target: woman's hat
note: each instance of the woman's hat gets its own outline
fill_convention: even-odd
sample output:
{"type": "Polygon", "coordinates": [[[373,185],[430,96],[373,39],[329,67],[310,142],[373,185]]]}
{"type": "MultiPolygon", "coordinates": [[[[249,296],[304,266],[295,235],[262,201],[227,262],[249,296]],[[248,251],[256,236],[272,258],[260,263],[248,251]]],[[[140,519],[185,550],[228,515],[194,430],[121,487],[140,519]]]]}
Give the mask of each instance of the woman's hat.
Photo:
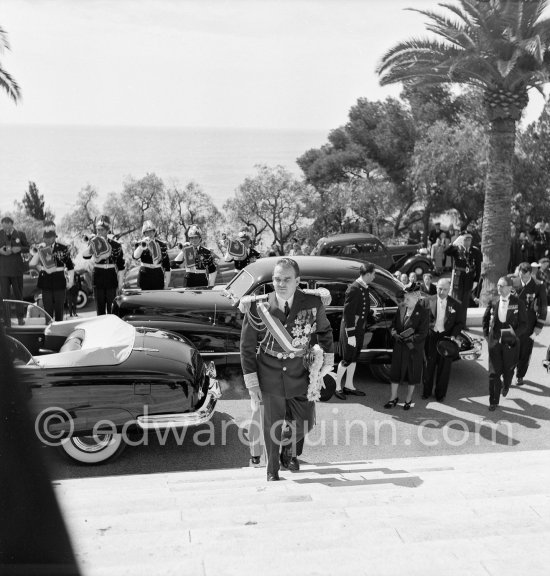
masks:
{"type": "Polygon", "coordinates": [[[147,220],[143,223],[142,228],[142,233],[144,233],[148,231],[156,231],[156,227],[151,220],[147,220]]]}

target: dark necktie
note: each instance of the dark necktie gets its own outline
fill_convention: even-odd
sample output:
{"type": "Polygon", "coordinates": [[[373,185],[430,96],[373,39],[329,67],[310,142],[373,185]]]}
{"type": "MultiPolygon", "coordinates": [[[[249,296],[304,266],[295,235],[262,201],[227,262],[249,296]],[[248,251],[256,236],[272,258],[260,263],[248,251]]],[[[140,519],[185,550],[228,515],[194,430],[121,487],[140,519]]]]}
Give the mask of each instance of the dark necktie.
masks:
{"type": "Polygon", "coordinates": [[[284,311],[285,317],[286,318],[288,317],[290,310],[289,306],[288,301],[285,301],[284,311]]]}

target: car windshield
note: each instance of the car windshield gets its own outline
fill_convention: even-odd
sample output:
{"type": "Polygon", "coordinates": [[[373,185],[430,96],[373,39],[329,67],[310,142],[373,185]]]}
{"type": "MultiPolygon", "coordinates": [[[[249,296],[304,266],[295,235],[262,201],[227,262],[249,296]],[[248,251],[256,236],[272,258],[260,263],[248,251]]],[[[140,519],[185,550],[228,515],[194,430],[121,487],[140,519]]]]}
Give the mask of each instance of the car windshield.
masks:
{"type": "Polygon", "coordinates": [[[254,279],[250,273],[244,268],[239,274],[232,279],[224,290],[224,294],[226,295],[234,301],[240,300],[250,290],[254,283],[254,279]]]}
{"type": "Polygon", "coordinates": [[[11,360],[14,366],[20,366],[36,364],[29,350],[20,342],[9,336],[5,336],[8,347],[8,352],[11,360]]]}

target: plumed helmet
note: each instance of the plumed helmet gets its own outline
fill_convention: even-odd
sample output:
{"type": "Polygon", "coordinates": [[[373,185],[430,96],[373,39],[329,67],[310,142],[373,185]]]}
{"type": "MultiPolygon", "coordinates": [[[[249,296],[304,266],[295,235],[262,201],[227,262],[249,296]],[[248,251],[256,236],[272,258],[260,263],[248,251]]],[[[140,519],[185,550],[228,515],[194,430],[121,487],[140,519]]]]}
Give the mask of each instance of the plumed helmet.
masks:
{"type": "Polygon", "coordinates": [[[43,237],[56,237],[56,226],[54,222],[52,221],[45,221],[43,227],[43,237]]]}
{"type": "Polygon", "coordinates": [[[142,226],[142,233],[144,233],[147,231],[156,231],[156,227],[151,220],[145,220],[142,226]]]}
{"type": "Polygon", "coordinates": [[[250,240],[252,236],[252,234],[249,228],[245,227],[240,230],[238,234],[238,239],[241,240],[250,240]]]}
{"type": "Polygon", "coordinates": [[[111,226],[111,222],[109,216],[103,215],[98,218],[96,225],[96,227],[102,227],[108,229],[106,230],[110,230],[111,226]]]}
{"type": "Polygon", "coordinates": [[[188,230],[187,234],[188,238],[194,237],[198,237],[197,236],[202,238],[202,232],[200,228],[196,225],[191,225],[188,230]]]}

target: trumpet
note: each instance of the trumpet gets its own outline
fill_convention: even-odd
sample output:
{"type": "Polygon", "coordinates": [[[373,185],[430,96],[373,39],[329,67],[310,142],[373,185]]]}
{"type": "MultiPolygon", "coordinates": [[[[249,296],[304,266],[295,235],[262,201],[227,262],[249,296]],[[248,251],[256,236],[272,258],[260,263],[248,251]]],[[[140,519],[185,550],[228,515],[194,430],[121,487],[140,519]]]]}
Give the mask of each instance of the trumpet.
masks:
{"type": "Polygon", "coordinates": [[[82,236],[82,240],[87,243],[88,243],[93,239],[95,235],[89,236],[85,234],[82,236]]]}
{"type": "Polygon", "coordinates": [[[46,245],[44,242],[37,244],[32,244],[30,247],[30,253],[35,254],[37,254],[42,247],[43,249],[46,245]]]}

